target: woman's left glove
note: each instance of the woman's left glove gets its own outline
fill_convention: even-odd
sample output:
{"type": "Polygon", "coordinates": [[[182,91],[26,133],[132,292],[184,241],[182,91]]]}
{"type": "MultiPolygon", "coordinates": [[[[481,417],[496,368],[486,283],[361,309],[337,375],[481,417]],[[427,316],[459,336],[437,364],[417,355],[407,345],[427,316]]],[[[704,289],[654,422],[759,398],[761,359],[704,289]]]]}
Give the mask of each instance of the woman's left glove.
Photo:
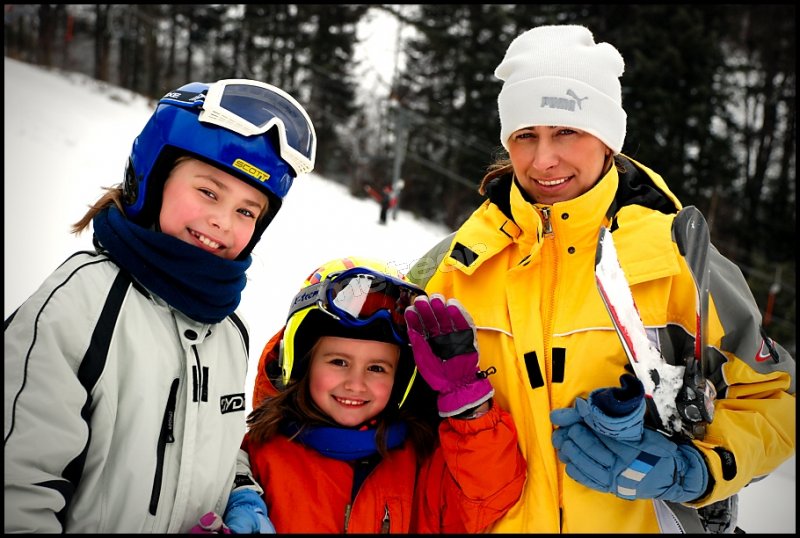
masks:
{"type": "Polygon", "coordinates": [[[240,534],[263,533],[277,533],[268,516],[267,506],[261,496],[255,490],[244,488],[232,491],[229,497],[224,516],[224,523],[234,533],[240,534]]]}
{"type": "Polygon", "coordinates": [[[552,433],[552,441],[560,460],[566,464],[566,471],[569,476],[581,484],[598,491],[612,493],[623,499],[657,499],[681,503],[693,501],[704,495],[709,481],[708,469],[701,453],[692,444],[677,444],[662,434],[645,427],[640,439],[631,441],[616,440],[593,430],[576,414],[567,414],[555,409],[551,414],[551,422],[559,428],[552,433]]]}
{"type": "Polygon", "coordinates": [[[456,416],[487,401],[495,394],[491,384],[486,378],[489,373],[480,371],[474,323],[462,305],[456,299],[449,299],[446,304],[443,296],[436,294],[429,297],[420,296],[415,299],[414,304],[406,308],[404,313],[415,361],[422,377],[438,394],[437,403],[440,417],[456,416]]]}

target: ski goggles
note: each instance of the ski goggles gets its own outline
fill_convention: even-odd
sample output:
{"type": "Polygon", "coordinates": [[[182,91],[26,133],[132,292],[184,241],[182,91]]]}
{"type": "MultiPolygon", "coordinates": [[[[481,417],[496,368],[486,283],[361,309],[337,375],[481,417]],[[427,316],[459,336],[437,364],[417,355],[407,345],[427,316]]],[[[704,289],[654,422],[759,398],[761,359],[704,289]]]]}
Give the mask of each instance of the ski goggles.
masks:
{"type": "Polygon", "coordinates": [[[316,148],[316,136],[314,127],[305,109],[290,95],[281,89],[266,83],[245,79],[226,79],[210,84],[206,95],[184,95],[179,92],[171,92],[162,99],[184,106],[200,107],[199,121],[219,126],[244,136],[254,136],[266,133],[277,127],[280,156],[291,166],[298,175],[311,172],[314,167],[316,148]]]}
{"type": "Polygon", "coordinates": [[[408,335],[404,314],[406,307],[410,306],[418,296],[426,295],[425,291],[412,283],[362,267],[357,267],[329,275],[320,282],[306,287],[296,296],[289,313],[288,319],[292,319],[297,314],[314,307],[318,308],[349,328],[363,327],[379,319],[387,321],[392,331],[393,336],[399,345],[408,345],[408,335]]]}
{"type": "MultiPolygon", "coordinates": [[[[319,282],[306,287],[297,294],[290,309],[281,345],[281,357],[282,381],[285,387],[289,382],[295,359],[295,334],[309,312],[318,309],[331,316],[344,326],[350,328],[363,327],[377,320],[386,320],[391,328],[392,334],[398,345],[405,346],[409,343],[404,313],[407,306],[411,305],[418,296],[427,295],[423,289],[406,281],[362,267],[357,267],[337,273],[332,273],[319,282]]],[[[415,366],[407,385],[404,389],[398,405],[402,406],[409,394],[417,373],[415,366]]]]}

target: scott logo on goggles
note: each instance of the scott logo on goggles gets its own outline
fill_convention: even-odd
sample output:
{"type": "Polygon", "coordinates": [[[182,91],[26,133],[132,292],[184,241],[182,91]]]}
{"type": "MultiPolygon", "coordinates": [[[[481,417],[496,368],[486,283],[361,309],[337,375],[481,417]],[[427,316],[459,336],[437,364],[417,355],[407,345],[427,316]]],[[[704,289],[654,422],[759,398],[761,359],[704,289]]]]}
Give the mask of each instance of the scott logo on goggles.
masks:
{"type": "Polygon", "coordinates": [[[255,166],[241,159],[236,159],[233,164],[233,167],[241,170],[251,176],[262,182],[266,182],[270,178],[269,174],[261,170],[255,166]]]}

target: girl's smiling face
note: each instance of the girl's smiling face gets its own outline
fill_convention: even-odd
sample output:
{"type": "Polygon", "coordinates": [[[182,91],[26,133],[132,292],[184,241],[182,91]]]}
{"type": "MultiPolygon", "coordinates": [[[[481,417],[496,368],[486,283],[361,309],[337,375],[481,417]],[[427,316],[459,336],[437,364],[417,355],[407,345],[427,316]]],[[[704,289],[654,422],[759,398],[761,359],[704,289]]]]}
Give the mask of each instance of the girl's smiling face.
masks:
{"type": "Polygon", "coordinates": [[[204,162],[191,158],[182,158],[174,166],[164,186],[162,203],[159,220],[162,232],[226,259],[234,260],[251,241],[258,219],[267,211],[268,201],[266,194],[234,176],[204,162]]]}
{"type": "Polygon", "coordinates": [[[386,406],[391,395],[400,355],[399,345],[377,341],[346,338],[331,336],[322,336],[314,347],[310,365],[310,393],[314,402],[320,409],[341,426],[350,427],[358,426],[377,416],[386,406]]]}

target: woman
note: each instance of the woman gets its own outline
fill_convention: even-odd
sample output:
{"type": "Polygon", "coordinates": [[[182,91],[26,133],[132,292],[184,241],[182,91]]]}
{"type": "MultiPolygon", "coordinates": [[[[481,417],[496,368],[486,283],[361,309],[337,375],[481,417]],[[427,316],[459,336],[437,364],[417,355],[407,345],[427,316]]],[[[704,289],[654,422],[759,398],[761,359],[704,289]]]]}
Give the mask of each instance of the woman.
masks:
{"type": "Polygon", "coordinates": [[[760,330],[760,313],[739,269],[712,247],[707,252],[710,269],[710,302],[704,372],[717,394],[699,431],[666,436],[651,429],[660,425],[651,414],[645,429],[641,382],[625,375],[628,361],[594,281],[595,259],[601,227],[609,229],[650,340],[669,363],[683,369],[693,357],[697,320],[697,295],[692,269],[677,247],[673,225],[683,206],[656,172],[621,154],[626,128],[619,78],[625,69],[622,57],[610,43],[594,43],[593,34],[585,26],[539,26],[514,39],[495,73],[504,83],[498,99],[502,143],[510,157],[491,166],[479,189],[487,199],[456,232],[421,259],[408,275],[429,292],[459,298],[477,323],[482,369],[489,358],[498,370],[493,382],[497,402],[512,413],[528,465],[528,479],[521,501],[492,527],[493,532],[698,532],[735,526],[735,520],[713,521],[711,516],[751,480],[768,474],[793,454],[795,432],[794,359],[760,330]],[[605,427],[600,400],[612,401],[621,415],[609,419],[618,429],[605,427]],[[649,460],[633,482],[625,482],[642,460],[649,460]],[[627,410],[618,397],[631,394],[637,398],[627,410]]]}

